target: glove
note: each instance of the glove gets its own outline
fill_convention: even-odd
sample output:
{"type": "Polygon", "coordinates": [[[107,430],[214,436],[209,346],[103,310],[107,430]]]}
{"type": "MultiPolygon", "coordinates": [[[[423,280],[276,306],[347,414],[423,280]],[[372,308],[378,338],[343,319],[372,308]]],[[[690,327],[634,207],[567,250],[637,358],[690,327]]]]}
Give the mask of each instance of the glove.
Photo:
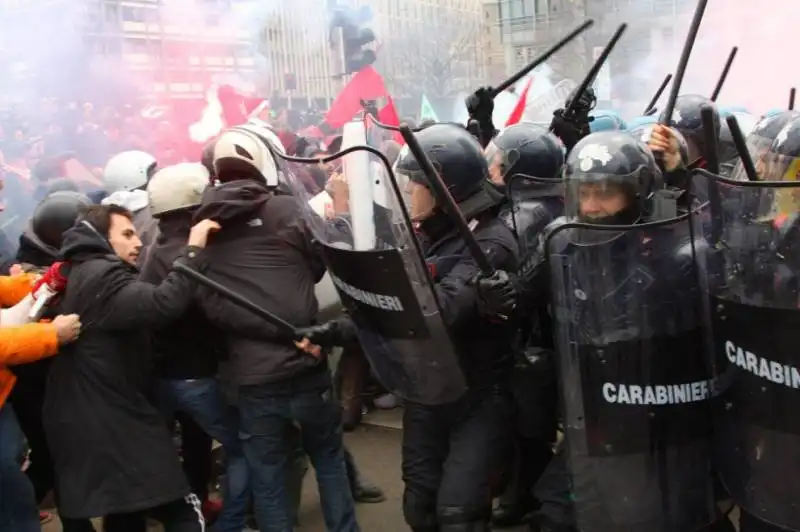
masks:
{"type": "Polygon", "coordinates": [[[489,277],[478,277],[476,285],[478,297],[478,308],[482,315],[486,317],[507,319],[513,312],[517,305],[518,293],[514,280],[505,271],[499,270],[489,277]]]}
{"type": "Polygon", "coordinates": [[[342,346],[347,344],[356,340],[356,336],[355,327],[350,317],[345,315],[335,320],[332,320],[322,324],[298,328],[298,338],[308,338],[310,343],[326,349],[336,346],[342,346]]]}
{"type": "Polygon", "coordinates": [[[470,118],[475,120],[482,124],[491,122],[491,118],[494,110],[494,99],[491,93],[491,87],[482,87],[466,98],[465,102],[470,118]]]}
{"type": "Polygon", "coordinates": [[[52,293],[57,293],[63,291],[66,287],[67,283],[67,279],[63,270],[65,262],[56,262],[37,280],[32,289],[34,300],[44,293],[43,286],[52,293]]]}

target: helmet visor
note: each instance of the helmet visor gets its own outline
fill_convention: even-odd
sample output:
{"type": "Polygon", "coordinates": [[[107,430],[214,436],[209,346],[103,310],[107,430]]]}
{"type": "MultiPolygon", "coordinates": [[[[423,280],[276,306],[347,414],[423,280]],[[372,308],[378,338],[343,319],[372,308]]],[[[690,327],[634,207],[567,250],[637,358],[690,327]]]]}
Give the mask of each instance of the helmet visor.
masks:
{"type": "Polygon", "coordinates": [[[487,163],[489,170],[490,180],[497,185],[501,185],[506,183],[508,173],[518,161],[520,156],[519,151],[513,149],[507,150],[498,146],[493,140],[484,150],[484,157],[487,163]]]}
{"type": "MultiPolygon", "coordinates": [[[[774,139],[754,134],[749,134],[746,140],[747,149],[750,156],[754,163],[759,180],[771,180],[763,178],[766,161],[769,156],[769,149],[774,139]]],[[[743,181],[748,180],[746,173],[740,160],[731,174],[731,179],[743,181]]]]}
{"type": "Polygon", "coordinates": [[[636,175],[638,171],[628,175],[594,174],[583,173],[576,176],[565,178],[565,215],[587,223],[609,224],[618,214],[631,208],[633,202],[637,201],[637,192],[632,184],[638,182],[636,175]]]}

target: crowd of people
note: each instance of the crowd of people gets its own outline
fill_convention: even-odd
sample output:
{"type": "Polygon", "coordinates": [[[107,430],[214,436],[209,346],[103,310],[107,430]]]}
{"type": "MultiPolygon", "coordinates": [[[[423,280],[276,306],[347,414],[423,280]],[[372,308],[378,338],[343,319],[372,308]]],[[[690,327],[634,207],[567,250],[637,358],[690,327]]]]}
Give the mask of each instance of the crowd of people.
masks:
{"type": "MultiPolygon", "coordinates": [[[[694,169],[710,164],[731,179],[784,180],[800,158],[800,112],[782,112],[753,124],[760,176],[725,147],[733,141],[721,111],[705,96],[679,96],[674,117],[641,117],[631,123],[590,124],[596,100],[591,90],[570,97],[571,114],[558,109],[549,128],[525,121],[497,131],[490,91],[482,88],[467,101],[470,124],[424,123],[415,137],[440,178],[371,119],[363,139],[390,160],[402,197],[372,201],[373,246],[366,253],[358,249],[351,185],[364,178],[336,161],[289,164],[283,155],[317,158],[338,151],[341,137],[326,144],[256,120],[222,130],[191,163],[152,144],[121,136],[113,124],[139,119],[74,105],[41,104],[49,118],[38,124],[9,117],[3,132],[5,217],[4,268],[0,299],[0,531],[40,531],[38,504],[53,492],[64,532],[90,532],[92,518],[103,517],[105,532],[145,532],[148,518],[160,521],[167,532],[200,532],[209,520],[219,532],[242,532],[253,514],[258,530],[286,532],[296,525],[300,488],[309,461],[314,468],[327,531],[358,532],[355,502],[381,502],[384,493],[365,479],[343,441],[342,430],[357,423],[364,382],[371,372],[403,401],[403,516],[413,532],[479,532],[524,522],[541,532],[731,531],[730,499],[742,507],[741,532],[798,528],[792,510],[757,513],[735,473],[712,463],[708,382],[714,377],[697,361],[715,337],[703,338],[696,256],[712,251],[685,222],[693,209],[761,209],[745,221],[759,224],[759,238],[784,239],[778,220],[792,202],[699,202],[689,190],[694,169]],[[331,320],[321,320],[317,289],[328,273],[344,305],[331,320]],[[212,439],[222,444],[221,507],[212,500],[212,439]],[[711,108],[717,145],[709,145],[699,116],[711,108]],[[339,375],[348,382],[335,385],[330,366],[332,349],[342,349],[339,375]],[[326,193],[332,209],[315,213],[308,200],[326,193]],[[180,452],[172,439],[179,424],[180,452]]],[[[701,218],[695,230],[716,229],[717,213],[701,218]]],[[[738,303],[758,301],[747,285],[736,294],[738,303]]],[[[755,282],[747,275],[711,287],[755,282]]],[[[768,260],[795,260],[785,252],[768,260]]]]}

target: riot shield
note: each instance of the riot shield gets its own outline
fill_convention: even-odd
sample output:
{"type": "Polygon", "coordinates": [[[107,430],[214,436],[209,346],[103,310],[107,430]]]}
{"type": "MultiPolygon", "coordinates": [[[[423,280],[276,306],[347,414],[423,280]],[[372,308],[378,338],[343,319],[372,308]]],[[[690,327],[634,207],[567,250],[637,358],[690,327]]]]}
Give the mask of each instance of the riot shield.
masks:
{"type": "Polygon", "coordinates": [[[573,498],[578,531],[589,532],[692,532],[713,521],[714,511],[710,465],[710,438],[709,371],[704,354],[701,300],[694,270],[689,220],[688,216],[636,226],[601,227],[574,223],[561,224],[549,234],[545,242],[552,279],[552,306],[562,394],[565,442],[573,485],[573,498]]]}
{"type": "Polygon", "coordinates": [[[325,192],[330,200],[327,207],[320,209],[304,184],[304,174],[318,170],[319,163],[305,163],[283,160],[282,180],[304,207],[303,216],[319,246],[336,292],[355,323],[359,340],[376,376],[389,391],[406,400],[426,404],[441,404],[457,400],[467,388],[454,347],[442,317],[426,262],[423,257],[391,170],[379,157],[362,145],[326,164],[324,170],[329,175],[325,192]]]}
{"type": "Polygon", "coordinates": [[[713,363],[716,397],[714,404],[716,466],[723,484],[737,504],[745,511],[758,519],[789,530],[800,530],[800,507],[796,503],[796,494],[800,484],[793,473],[800,465],[800,423],[794,401],[800,397],[800,357],[795,350],[800,331],[800,260],[798,212],[800,185],[796,182],[763,182],[733,181],[699,170],[693,177],[692,186],[716,195],[715,201],[704,202],[695,212],[693,223],[695,233],[709,241],[709,245],[697,254],[700,283],[706,299],[710,357],[713,363]]]}

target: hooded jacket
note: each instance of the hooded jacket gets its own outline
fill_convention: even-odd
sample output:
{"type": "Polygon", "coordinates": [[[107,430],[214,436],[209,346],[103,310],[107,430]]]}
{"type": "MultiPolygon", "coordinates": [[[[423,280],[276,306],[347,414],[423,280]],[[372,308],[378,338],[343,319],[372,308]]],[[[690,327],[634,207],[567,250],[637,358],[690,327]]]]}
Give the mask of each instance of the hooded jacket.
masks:
{"type": "MultiPolygon", "coordinates": [[[[138,269],[118,258],[105,238],[85,221],[66,231],[61,252],[68,269],[67,286],[58,309],[60,313],[81,315],[82,329],[79,339],[63,348],[51,367],[46,389],[43,415],[45,431],[55,467],[61,514],[71,519],[139,511],[180,499],[188,494],[189,490],[167,426],[148,396],[152,369],[151,331],[182,316],[195,296],[195,282],[174,270],[157,286],[137,280],[138,269]]],[[[179,259],[202,271],[202,259],[196,248],[187,248],[179,259]]]]}
{"type": "MultiPolygon", "coordinates": [[[[36,323],[15,327],[4,327],[0,322],[0,409],[4,405],[10,394],[16,381],[15,375],[8,369],[7,365],[22,364],[54,355],[58,352],[58,341],[56,329],[52,324],[36,323]]],[[[13,306],[30,293],[33,279],[29,274],[10,277],[0,277],[0,306],[6,307],[13,306]]]]}
{"type": "MultiPolygon", "coordinates": [[[[195,220],[209,218],[219,222],[223,229],[214,235],[214,244],[208,251],[210,277],[230,289],[247,297],[257,304],[297,327],[314,324],[318,310],[314,288],[326,271],[313,250],[310,231],[305,224],[299,203],[294,197],[269,191],[266,187],[253,181],[234,181],[206,189],[202,203],[195,215],[195,220]]],[[[278,391],[283,387],[296,391],[300,388],[326,386],[330,383],[327,366],[294,346],[293,338],[287,338],[265,321],[214,293],[204,289],[200,293],[200,303],[207,317],[224,331],[227,351],[231,359],[234,378],[238,385],[271,384],[278,391]]]]}
{"type": "MultiPolygon", "coordinates": [[[[175,379],[188,379],[213,378],[217,373],[218,359],[224,351],[221,340],[222,334],[213,323],[208,320],[197,303],[192,303],[187,310],[179,319],[156,332],[154,336],[154,349],[157,357],[156,366],[156,373],[160,378],[175,379]]],[[[161,218],[158,224],[159,234],[149,250],[140,275],[141,280],[155,284],[161,283],[169,273],[173,262],[179,255],[190,233],[192,216],[189,210],[161,218]]]]}

